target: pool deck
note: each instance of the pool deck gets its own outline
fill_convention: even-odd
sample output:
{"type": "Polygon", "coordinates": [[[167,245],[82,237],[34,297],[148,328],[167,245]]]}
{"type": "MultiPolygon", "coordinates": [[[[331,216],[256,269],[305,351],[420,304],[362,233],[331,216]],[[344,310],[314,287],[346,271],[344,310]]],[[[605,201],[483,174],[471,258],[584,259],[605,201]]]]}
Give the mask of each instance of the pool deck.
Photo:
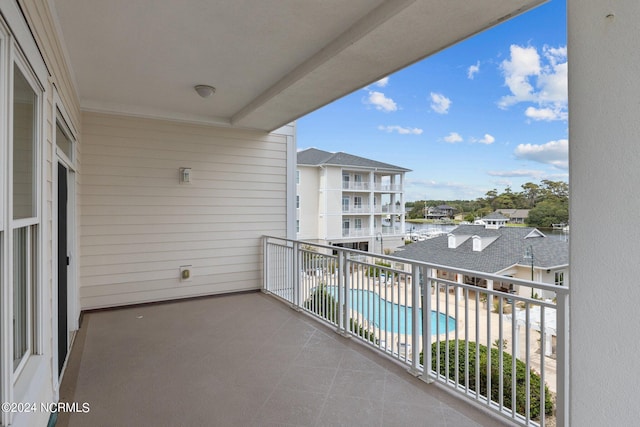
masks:
{"type": "MultiPolygon", "coordinates": [[[[476,304],[475,295],[470,291],[467,317],[465,311],[463,298],[459,299],[458,311],[456,316],[456,299],[453,293],[442,292],[432,293],[431,309],[454,317],[459,327],[458,339],[464,339],[465,325],[469,331],[469,340],[478,342],[489,347],[498,339],[501,325],[501,316],[497,313],[488,311],[489,304],[481,302],[476,304]],[[491,343],[488,343],[486,329],[488,318],[491,324],[491,343]],[[476,329],[477,319],[480,321],[479,335],[476,339],[476,329]]],[[[352,274],[351,289],[363,289],[377,293],[384,299],[400,305],[412,306],[412,285],[401,280],[393,284],[380,283],[377,279],[367,277],[361,274],[352,274]]],[[[423,349],[420,341],[417,346],[413,344],[411,336],[400,334],[391,334],[377,328],[372,328],[378,338],[383,340],[390,351],[398,351],[399,343],[411,344],[413,354],[419,354],[423,349]]],[[[556,361],[554,357],[544,357],[546,383],[552,392],[556,392],[556,361]]],[[[530,347],[532,369],[539,373],[541,364],[540,347],[536,334],[532,331],[530,347]]],[[[519,336],[519,359],[524,360],[526,352],[526,329],[521,326],[519,336]]],[[[511,336],[511,321],[502,317],[502,328],[504,336],[511,336]]],[[[351,317],[360,319],[360,323],[369,327],[359,314],[352,310],[351,317]]],[[[448,339],[446,334],[441,334],[440,339],[443,340],[456,338],[454,333],[450,333],[448,339]]],[[[507,340],[508,353],[512,343],[507,340]]]]}

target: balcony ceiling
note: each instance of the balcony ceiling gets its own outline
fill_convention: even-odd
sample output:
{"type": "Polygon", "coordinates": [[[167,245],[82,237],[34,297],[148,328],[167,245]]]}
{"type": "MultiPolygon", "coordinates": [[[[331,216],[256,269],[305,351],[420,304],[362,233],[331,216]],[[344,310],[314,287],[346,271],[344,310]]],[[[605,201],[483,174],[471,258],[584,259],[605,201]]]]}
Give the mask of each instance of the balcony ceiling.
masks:
{"type": "Polygon", "coordinates": [[[82,109],[207,123],[264,130],[273,130],[328,103],[472,35],[544,2],[540,0],[334,0],[312,1],[288,0],[236,0],[230,1],[182,0],[51,0],[74,76],[82,109]],[[216,86],[216,94],[203,100],[192,89],[197,83],[216,86]]]}

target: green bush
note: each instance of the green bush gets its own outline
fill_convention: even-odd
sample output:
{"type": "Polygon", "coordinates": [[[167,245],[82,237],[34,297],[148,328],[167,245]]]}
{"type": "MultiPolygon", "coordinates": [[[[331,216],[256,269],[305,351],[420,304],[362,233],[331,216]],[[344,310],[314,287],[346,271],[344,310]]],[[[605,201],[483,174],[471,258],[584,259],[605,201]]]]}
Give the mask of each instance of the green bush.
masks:
{"type": "MultiPolygon", "coordinates": [[[[385,271],[384,270],[378,267],[370,266],[367,271],[367,276],[372,277],[379,277],[380,273],[385,271]]],[[[389,263],[381,261],[376,261],[375,264],[382,267],[389,268],[391,267],[391,263],[389,263]]]]}
{"type": "Polygon", "coordinates": [[[327,290],[325,284],[320,284],[305,302],[304,307],[308,310],[334,323],[337,323],[339,308],[336,299],[327,290]]]}
{"type": "MultiPolygon", "coordinates": [[[[465,350],[466,344],[464,340],[458,340],[459,356],[458,368],[455,367],[456,346],[456,340],[448,341],[449,349],[448,355],[449,359],[448,370],[445,362],[447,341],[440,342],[439,360],[440,364],[439,374],[453,380],[457,369],[459,383],[466,387],[465,377],[466,369],[465,350]]],[[[469,381],[468,388],[473,391],[477,391],[476,378],[476,352],[479,347],[480,394],[487,397],[487,347],[470,341],[468,346],[469,361],[468,365],[469,371],[469,381]]],[[[526,364],[520,360],[516,359],[516,412],[524,415],[526,408],[526,364]]],[[[507,408],[512,408],[512,355],[503,352],[503,405],[507,408]]],[[[530,375],[530,418],[537,419],[540,415],[540,376],[531,370],[530,375]]],[[[491,400],[499,402],[499,352],[498,348],[491,348],[491,400]]],[[[553,415],[553,404],[551,394],[545,384],[545,415],[553,415]]],[[[436,371],[437,355],[437,343],[433,343],[432,348],[432,369],[436,371]]],[[[423,353],[420,353],[420,363],[423,364],[423,353]]]]}
{"type": "MultiPolygon", "coordinates": [[[[334,296],[329,293],[324,284],[319,285],[305,302],[304,307],[309,310],[328,320],[333,323],[338,323],[339,306],[334,296]]],[[[349,326],[349,330],[359,336],[372,342],[376,342],[375,335],[373,332],[366,329],[356,320],[350,317],[349,326]]]]}

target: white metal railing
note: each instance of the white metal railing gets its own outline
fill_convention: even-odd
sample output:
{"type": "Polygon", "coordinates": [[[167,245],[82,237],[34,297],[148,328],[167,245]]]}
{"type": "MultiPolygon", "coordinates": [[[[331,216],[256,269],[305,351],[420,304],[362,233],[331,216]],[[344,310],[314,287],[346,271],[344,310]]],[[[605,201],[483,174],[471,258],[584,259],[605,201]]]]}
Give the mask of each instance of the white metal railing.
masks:
{"type": "Polygon", "coordinates": [[[342,237],[359,237],[370,236],[371,234],[369,229],[368,227],[366,228],[343,228],[342,231],[342,237]]]}
{"type": "Polygon", "coordinates": [[[343,190],[365,191],[368,191],[370,187],[368,182],[359,182],[343,181],[343,185],[342,186],[343,190]]]}
{"type": "Polygon", "coordinates": [[[383,192],[395,192],[402,191],[402,185],[400,184],[387,184],[375,183],[374,186],[374,191],[383,192]]]}
{"type": "Polygon", "coordinates": [[[370,214],[372,211],[368,204],[362,204],[364,205],[356,206],[343,206],[342,211],[344,213],[349,213],[364,214],[362,213],[370,214]]]}
{"type": "Polygon", "coordinates": [[[471,271],[353,250],[265,236],[263,251],[264,256],[263,291],[278,297],[321,321],[333,325],[339,333],[358,339],[372,348],[406,365],[410,372],[428,382],[435,382],[450,388],[473,404],[483,406],[518,425],[543,426],[554,423],[558,426],[568,426],[568,321],[569,291],[567,287],[471,271]],[[473,276],[473,283],[486,283],[486,288],[462,282],[473,276]],[[514,289],[511,294],[493,288],[494,283],[502,289],[514,289]],[[543,301],[529,295],[555,296],[543,301]]]}

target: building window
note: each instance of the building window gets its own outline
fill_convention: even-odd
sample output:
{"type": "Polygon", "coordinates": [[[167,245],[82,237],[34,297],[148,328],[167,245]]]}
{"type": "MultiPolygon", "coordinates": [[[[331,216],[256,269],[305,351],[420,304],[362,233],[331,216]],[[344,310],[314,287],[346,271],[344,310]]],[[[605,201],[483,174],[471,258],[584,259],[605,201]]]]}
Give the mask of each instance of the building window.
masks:
{"type": "Polygon", "coordinates": [[[296,184],[300,184],[300,170],[296,170],[296,184]]]}
{"type": "Polygon", "coordinates": [[[344,219],[342,225],[343,237],[348,237],[350,233],[350,222],[347,218],[345,221],[344,219]]]}
{"type": "Polygon", "coordinates": [[[298,195],[296,195],[296,208],[299,209],[300,207],[300,196],[298,195]]]}
{"type": "Polygon", "coordinates": [[[14,63],[13,102],[13,220],[36,217],[36,138],[37,132],[35,119],[37,112],[36,102],[37,96],[18,66],[14,63]]]}
{"type": "Polygon", "coordinates": [[[12,203],[9,207],[13,220],[8,236],[11,240],[9,244],[12,259],[11,272],[13,293],[11,326],[13,338],[12,367],[17,376],[31,354],[36,354],[38,281],[39,225],[39,211],[38,160],[40,155],[39,142],[41,133],[39,129],[42,111],[39,105],[40,92],[35,90],[34,78],[23,63],[15,62],[13,66],[12,118],[12,130],[9,150],[11,158],[12,170],[10,174],[12,192],[10,198],[12,203]]]}
{"type": "Polygon", "coordinates": [[[57,148],[61,151],[70,163],[74,161],[73,150],[73,140],[71,136],[71,132],[65,121],[62,116],[62,114],[58,111],[56,123],[56,137],[55,139],[57,148]]]}
{"type": "Polygon", "coordinates": [[[562,271],[559,271],[555,272],[555,279],[554,281],[555,285],[559,286],[563,286],[564,284],[564,272],[562,271]]]}
{"type": "Polygon", "coordinates": [[[354,199],[354,207],[357,209],[362,208],[362,197],[358,196],[355,196],[354,199]]]}
{"type": "Polygon", "coordinates": [[[344,212],[348,212],[349,210],[350,201],[348,197],[343,197],[342,202],[342,211],[344,212]]]}
{"type": "Polygon", "coordinates": [[[343,175],[343,189],[349,189],[349,184],[350,178],[348,174],[344,174],[346,175],[343,175]]]}
{"type": "Polygon", "coordinates": [[[299,233],[300,231],[300,220],[296,220],[296,232],[299,233]]]}
{"type": "Polygon", "coordinates": [[[362,219],[358,218],[357,217],[354,221],[354,228],[358,230],[362,229],[362,219]]]}

